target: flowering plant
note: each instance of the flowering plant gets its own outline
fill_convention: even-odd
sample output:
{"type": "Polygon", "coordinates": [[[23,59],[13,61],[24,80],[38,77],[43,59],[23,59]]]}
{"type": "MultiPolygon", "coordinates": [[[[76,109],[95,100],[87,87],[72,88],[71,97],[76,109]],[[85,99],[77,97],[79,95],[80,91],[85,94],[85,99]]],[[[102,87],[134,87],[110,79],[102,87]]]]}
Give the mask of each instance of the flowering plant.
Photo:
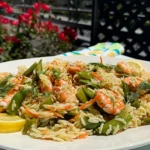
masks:
{"type": "MultiPolygon", "coordinates": [[[[50,7],[45,3],[40,2],[36,2],[35,4],[34,2],[33,8],[30,8],[25,12],[19,15],[17,19],[10,19],[4,15],[0,15],[0,61],[5,61],[17,59],[36,57],[43,56],[55,55],[61,53],[69,51],[73,49],[73,43],[75,39],[76,41],[77,34],[75,30],[69,27],[65,27],[61,32],[58,27],[59,26],[53,25],[51,21],[44,21],[42,20],[40,15],[41,13],[45,13],[51,11],[50,7]]],[[[0,10],[1,10],[6,14],[10,14],[14,11],[12,7],[7,3],[3,1],[0,1],[0,10]]]]}

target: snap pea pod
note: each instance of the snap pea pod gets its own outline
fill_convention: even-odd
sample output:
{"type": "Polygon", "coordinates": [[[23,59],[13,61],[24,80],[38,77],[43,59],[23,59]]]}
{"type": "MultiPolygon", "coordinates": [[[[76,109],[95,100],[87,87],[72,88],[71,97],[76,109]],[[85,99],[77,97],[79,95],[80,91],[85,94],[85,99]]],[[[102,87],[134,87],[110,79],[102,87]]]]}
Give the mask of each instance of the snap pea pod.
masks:
{"type": "Polygon", "coordinates": [[[23,135],[27,134],[28,130],[31,128],[32,124],[34,124],[36,120],[34,119],[27,119],[23,129],[22,132],[23,135]]]}
{"type": "Polygon", "coordinates": [[[48,104],[49,105],[53,104],[53,100],[51,98],[51,92],[45,92],[43,93],[42,93],[41,97],[44,101],[39,105],[39,108],[43,108],[43,104],[44,105],[48,104]]]}
{"type": "Polygon", "coordinates": [[[131,104],[131,106],[138,108],[140,107],[140,103],[139,99],[135,99],[131,104]]]}
{"type": "Polygon", "coordinates": [[[115,65],[109,65],[111,64],[105,65],[101,63],[89,63],[89,65],[93,65],[104,69],[108,71],[112,69],[114,69],[119,72],[123,71],[120,69],[120,68],[115,65]]]}
{"type": "Polygon", "coordinates": [[[71,116],[76,116],[78,114],[79,110],[78,107],[77,109],[69,111],[68,112],[67,114],[71,116]]]}
{"type": "Polygon", "coordinates": [[[128,85],[123,81],[122,82],[123,90],[124,92],[125,102],[129,101],[128,100],[128,94],[130,90],[128,85]]]}
{"type": "Polygon", "coordinates": [[[86,95],[90,98],[94,98],[95,94],[95,93],[92,89],[84,87],[82,88],[86,95]]]}
{"type": "Polygon", "coordinates": [[[44,70],[43,69],[42,64],[42,60],[40,60],[37,65],[35,69],[35,75],[34,73],[32,79],[33,77],[33,82],[34,80],[36,84],[38,80],[39,82],[39,75],[41,74],[45,74],[48,69],[44,70]]]}
{"type": "Polygon", "coordinates": [[[87,129],[92,130],[90,129],[94,129],[100,126],[101,122],[93,123],[89,122],[89,117],[84,117],[84,121],[85,123],[84,127],[87,129]]]}
{"type": "MultiPolygon", "coordinates": [[[[92,65],[94,67],[88,69],[90,69],[90,71],[94,72],[98,70],[96,69],[100,68],[96,65],[92,65]]],[[[92,64],[88,64],[89,67],[90,65],[92,64]]]]}
{"type": "Polygon", "coordinates": [[[143,120],[142,120],[141,124],[144,125],[149,125],[150,123],[150,117],[147,118],[143,120]]]}
{"type": "Polygon", "coordinates": [[[16,115],[18,111],[18,110],[20,107],[27,94],[29,91],[30,90],[24,89],[21,90],[14,95],[11,100],[9,105],[8,106],[6,110],[8,113],[8,114],[12,115],[16,115]]]}
{"type": "Polygon", "coordinates": [[[30,66],[23,74],[25,76],[30,76],[30,75],[34,70],[37,66],[37,63],[36,62],[30,66]]]}
{"type": "Polygon", "coordinates": [[[79,82],[87,85],[88,84],[91,82],[90,80],[80,79],[79,82]]]}
{"type": "Polygon", "coordinates": [[[60,71],[58,69],[54,68],[52,69],[54,77],[59,80],[60,80],[60,71]]]}
{"type": "Polygon", "coordinates": [[[115,134],[119,131],[123,129],[130,121],[132,118],[130,114],[128,112],[126,108],[122,111],[122,112],[113,119],[103,124],[101,124],[99,128],[97,128],[95,133],[97,134],[101,134],[106,135],[115,134]]]}
{"type": "Polygon", "coordinates": [[[87,71],[84,71],[76,73],[78,74],[80,78],[89,80],[93,78],[92,77],[91,72],[87,71]]]}
{"type": "Polygon", "coordinates": [[[80,102],[84,103],[88,101],[88,99],[82,89],[83,88],[78,89],[76,96],[77,96],[77,97],[80,101],[80,102]]]}
{"type": "Polygon", "coordinates": [[[50,97],[48,98],[40,104],[39,108],[40,108],[44,107],[42,106],[48,104],[49,105],[53,104],[53,102],[51,98],[50,97]]]}
{"type": "Polygon", "coordinates": [[[42,71],[42,58],[38,63],[35,70],[36,70],[37,74],[38,73],[42,71]]]}
{"type": "Polygon", "coordinates": [[[72,119],[73,118],[79,114],[79,109],[77,108],[78,109],[71,110],[67,112],[64,116],[65,119],[68,120],[72,119]]]}
{"type": "Polygon", "coordinates": [[[95,89],[95,88],[98,89],[99,88],[98,84],[91,82],[93,81],[81,79],[80,78],[79,82],[88,86],[95,89]]]}

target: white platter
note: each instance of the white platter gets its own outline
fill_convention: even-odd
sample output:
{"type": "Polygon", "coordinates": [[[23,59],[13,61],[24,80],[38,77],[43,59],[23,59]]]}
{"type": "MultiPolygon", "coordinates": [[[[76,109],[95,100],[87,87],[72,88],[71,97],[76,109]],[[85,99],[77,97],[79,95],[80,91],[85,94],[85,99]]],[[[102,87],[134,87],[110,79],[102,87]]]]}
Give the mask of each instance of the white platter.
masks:
{"type": "MultiPolygon", "coordinates": [[[[0,134],[0,148],[7,149],[18,150],[112,150],[123,149],[121,150],[136,148],[145,145],[150,144],[150,126],[144,126],[142,127],[135,128],[133,129],[129,129],[123,132],[116,135],[108,136],[91,136],[85,139],[76,140],[72,142],[60,142],[48,141],[33,139],[28,136],[22,135],[21,132],[6,134],[0,134]]],[[[20,65],[24,65],[29,66],[34,62],[38,62],[41,58],[36,58],[32,59],[27,59],[8,62],[4,63],[0,63],[0,72],[6,71],[14,73],[17,71],[17,67],[20,65]]],[[[97,62],[99,61],[99,57],[93,56],[68,56],[70,57],[65,56],[65,57],[61,56],[62,59],[70,61],[75,61],[80,60],[86,62],[86,63],[91,62],[97,62]]],[[[103,62],[107,64],[115,64],[119,61],[120,61],[124,59],[130,59],[128,58],[117,58],[103,57],[103,62]]],[[[43,57],[43,62],[52,61],[52,60],[57,57],[43,57]]],[[[149,65],[150,67],[150,62],[143,62],[148,71],[150,72],[149,65]]]]}

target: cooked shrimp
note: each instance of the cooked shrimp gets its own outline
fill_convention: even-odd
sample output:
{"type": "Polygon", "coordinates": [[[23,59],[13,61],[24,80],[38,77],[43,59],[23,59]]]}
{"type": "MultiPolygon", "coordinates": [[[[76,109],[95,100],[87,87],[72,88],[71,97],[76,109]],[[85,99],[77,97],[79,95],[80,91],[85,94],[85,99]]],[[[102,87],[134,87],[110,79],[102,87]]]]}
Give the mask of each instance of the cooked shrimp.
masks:
{"type": "Polygon", "coordinates": [[[132,74],[133,73],[132,70],[129,65],[125,62],[119,62],[117,65],[117,67],[121,70],[123,71],[121,72],[128,74],[132,74]]]}
{"type": "Polygon", "coordinates": [[[67,69],[67,70],[70,74],[74,74],[81,71],[81,68],[77,66],[69,66],[67,69]]]}
{"type": "Polygon", "coordinates": [[[0,112],[1,112],[5,111],[10,102],[12,98],[15,94],[17,92],[14,92],[10,94],[7,94],[4,98],[0,100],[0,112]]]}
{"type": "Polygon", "coordinates": [[[58,117],[62,118],[64,117],[60,114],[52,111],[44,111],[38,112],[33,109],[31,109],[25,105],[24,104],[25,112],[26,114],[35,118],[58,118],[58,117]]]}
{"type": "Polygon", "coordinates": [[[21,84],[22,84],[23,80],[23,78],[19,77],[14,77],[10,78],[9,82],[15,84],[15,86],[11,89],[9,90],[7,94],[4,98],[0,99],[0,112],[1,112],[5,111],[11,100],[14,95],[16,94],[19,89],[21,84]]]}
{"type": "Polygon", "coordinates": [[[128,85],[129,85],[129,86],[131,89],[135,90],[139,87],[140,83],[144,80],[142,78],[138,77],[126,77],[126,79],[125,77],[123,81],[128,85]]]}
{"type": "Polygon", "coordinates": [[[59,80],[55,80],[55,85],[58,86],[65,86],[72,85],[71,79],[70,81],[68,78],[68,81],[61,79],[59,80]]]}
{"type": "Polygon", "coordinates": [[[69,104],[55,103],[57,104],[49,105],[44,105],[44,109],[45,108],[51,111],[57,111],[68,110],[72,109],[73,105],[69,104]]]}
{"type": "Polygon", "coordinates": [[[58,98],[60,102],[65,102],[69,97],[69,91],[65,90],[61,90],[63,91],[60,91],[59,96],[58,98]]]}
{"type": "Polygon", "coordinates": [[[78,72],[82,71],[82,70],[87,68],[86,64],[81,61],[76,61],[76,62],[67,67],[67,71],[71,74],[74,74],[78,72]]]}
{"type": "Polygon", "coordinates": [[[96,102],[98,106],[104,110],[106,112],[113,115],[116,115],[120,113],[124,107],[125,106],[123,100],[120,99],[118,95],[113,92],[109,90],[103,89],[101,89],[96,92],[96,96],[99,96],[99,98],[96,102]]]}
{"type": "Polygon", "coordinates": [[[66,85],[67,86],[68,84],[69,83],[61,79],[59,80],[55,80],[54,83],[55,84],[53,88],[54,92],[60,91],[61,87],[61,86],[65,86],[66,85]]]}
{"type": "Polygon", "coordinates": [[[40,87],[42,92],[49,91],[47,92],[52,92],[52,85],[51,80],[48,78],[49,77],[43,74],[41,74],[39,75],[40,81],[39,80],[40,87]]]}
{"type": "Polygon", "coordinates": [[[76,93],[74,88],[73,87],[69,87],[68,85],[68,87],[64,89],[59,89],[61,90],[57,92],[56,95],[58,99],[59,102],[62,103],[73,103],[78,104],[79,102],[76,97],[75,93],[76,93]]]}

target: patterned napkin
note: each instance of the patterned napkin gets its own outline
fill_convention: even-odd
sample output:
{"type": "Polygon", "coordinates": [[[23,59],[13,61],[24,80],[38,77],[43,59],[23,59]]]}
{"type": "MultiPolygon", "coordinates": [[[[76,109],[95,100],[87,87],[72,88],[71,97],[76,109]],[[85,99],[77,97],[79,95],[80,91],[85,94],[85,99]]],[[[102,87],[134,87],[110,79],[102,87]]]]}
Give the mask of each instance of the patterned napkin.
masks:
{"type": "Polygon", "coordinates": [[[81,55],[86,56],[92,55],[95,56],[100,56],[102,55],[107,56],[114,57],[118,55],[120,55],[124,53],[124,49],[123,45],[119,44],[121,43],[105,42],[107,43],[98,43],[97,45],[87,48],[86,48],[82,50],[78,50],[71,52],[69,52],[61,54],[63,56],[81,55]]]}

